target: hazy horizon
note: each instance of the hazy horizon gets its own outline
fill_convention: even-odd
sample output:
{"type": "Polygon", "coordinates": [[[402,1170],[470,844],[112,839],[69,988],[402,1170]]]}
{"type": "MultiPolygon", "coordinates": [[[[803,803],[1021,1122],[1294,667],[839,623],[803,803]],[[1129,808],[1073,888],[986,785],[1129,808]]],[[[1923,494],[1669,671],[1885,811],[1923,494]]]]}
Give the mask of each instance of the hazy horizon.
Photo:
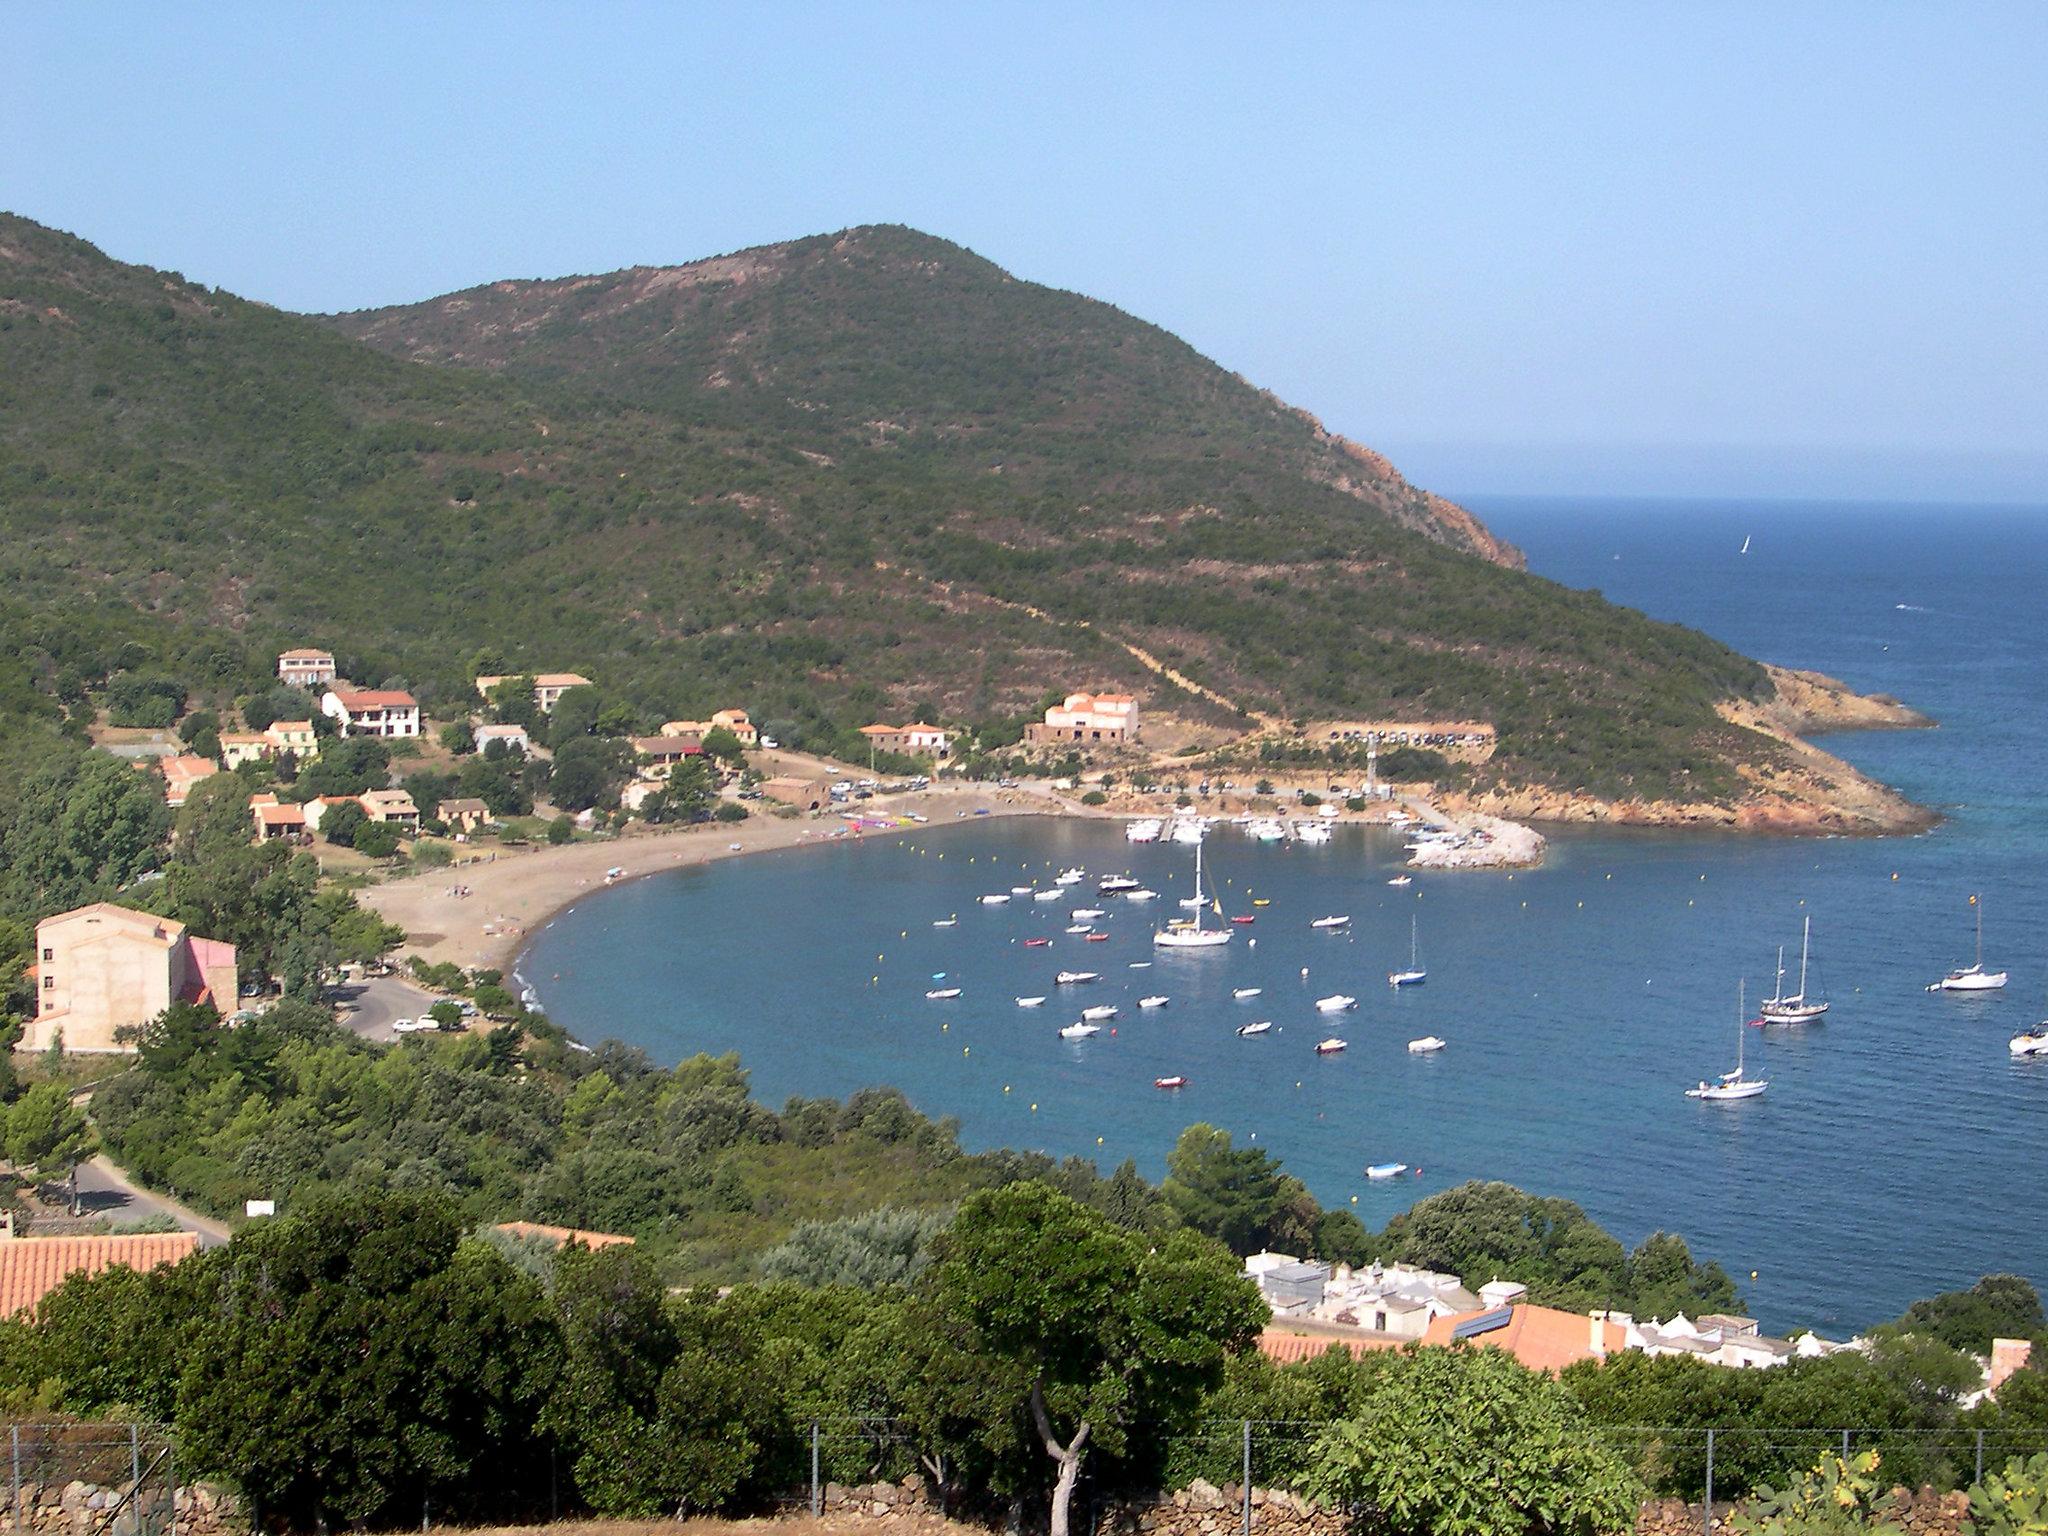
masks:
{"type": "Polygon", "coordinates": [[[111,253],[292,309],[322,311],[412,301],[484,281],[678,262],[860,223],[903,222],[967,246],[1022,277],[1098,297],[1165,328],[1447,494],[2048,500],[2048,117],[2048,10],[2013,3],[1884,10],[1842,2],[1802,8],[1610,5],[1241,12],[1206,6],[948,12],[905,6],[701,14],[622,4],[583,11],[458,5],[331,15],[226,4],[201,29],[175,13],[28,9],[0,63],[0,205],[80,235],[111,253]]]}

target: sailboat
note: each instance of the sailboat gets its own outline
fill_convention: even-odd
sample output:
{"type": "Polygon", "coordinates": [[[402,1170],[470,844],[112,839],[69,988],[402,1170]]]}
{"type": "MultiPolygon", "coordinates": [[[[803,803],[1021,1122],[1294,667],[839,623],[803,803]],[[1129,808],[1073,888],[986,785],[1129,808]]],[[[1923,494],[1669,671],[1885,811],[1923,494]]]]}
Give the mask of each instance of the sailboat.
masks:
{"type": "Polygon", "coordinates": [[[1811,919],[1809,913],[1804,922],[1799,974],[1799,987],[1796,993],[1785,995],[1783,984],[1785,976],[1782,947],[1779,953],[1776,994],[1760,1004],[1760,1017],[1767,1024],[1793,1024],[1809,1022],[1826,1014],[1830,1008],[1828,1002],[1810,1000],[1807,993],[1810,944],[1811,919]]]}
{"type": "Polygon", "coordinates": [[[1420,967],[1416,923],[1416,918],[1411,914],[1411,956],[1409,969],[1390,972],[1388,976],[1389,985],[1399,987],[1423,983],[1427,978],[1427,971],[1420,967]]]}
{"type": "Polygon", "coordinates": [[[1759,1096],[1768,1088],[1768,1079],[1748,1077],[1745,1072],[1744,1049],[1746,1038],[1746,982],[1739,985],[1737,1022],[1738,1048],[1738,1062],[1736,1068],[1711,1083],[1703,1080],[1694,1088],[1685,1090],[1685,1096],[1705,1101],[1729,1101],[1759,1096]]]}
{"type": "Polygon", "coordinates": [[[1953,970],[1939,982],[1929,985],[1927,991],[1975,992],[2001,989],[2007,984],[2008,974],[2003,971],[1992,973],[1986,972],[1983,965],[1982,922],[1982,907],[1978,896],[1974,894],[1970,897],[1970,904],[1976,911],[1976,962],[1970,966],[1953,970]]]}
{"type": "MultiPolygon", "coordinates": [[[[1234,935],[1228,925],[1206,930],[1202,924],[1204,907],[1197,905],[1192,922],[1181,926],[1171,925],[1154,933],[1153,942],[1156,947],[1179,948],[1210,948],[1228,944],[1234,935]]],[[[1203,891],[1203,842],[1198,840],[1195,844],[1195,889],[1198,894],[1203,891]]]]}

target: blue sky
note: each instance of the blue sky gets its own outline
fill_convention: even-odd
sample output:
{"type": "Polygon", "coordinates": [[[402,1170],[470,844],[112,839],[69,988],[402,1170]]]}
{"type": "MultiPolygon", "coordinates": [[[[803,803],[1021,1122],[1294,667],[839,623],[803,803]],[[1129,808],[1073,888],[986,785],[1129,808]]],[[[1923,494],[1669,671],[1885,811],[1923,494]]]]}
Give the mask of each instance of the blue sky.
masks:
{"type": "Polygon", "coordinates": [[[11,7],[0,62],[0,204],[139,260],[291,308],[335,309],[408,300],[485,280],[670,262],[857,223],[899,221],[963,242],[1022,276],[1102,297],[1161,325],[1447,491],[2048,498],[2048,5],[1539,3],[1495,5],[552,5],[11,7]]]}

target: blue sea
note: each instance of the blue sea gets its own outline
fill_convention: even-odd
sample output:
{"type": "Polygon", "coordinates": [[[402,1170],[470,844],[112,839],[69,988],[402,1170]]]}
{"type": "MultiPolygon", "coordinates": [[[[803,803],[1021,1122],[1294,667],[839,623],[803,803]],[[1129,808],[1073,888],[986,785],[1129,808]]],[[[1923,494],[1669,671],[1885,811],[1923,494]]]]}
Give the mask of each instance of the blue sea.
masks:
{"type": "Polygon", "coordinates": [[[2048,1009],[2048,514],[2008,507],[1494,501],[1475,508],[1545,576],[1710,632],[1746,653],[1895,695],[1938,719],[1938,730],[1833,737],[1825,745],[1946,817],[1920,838],[1803,840],[1562,830],[1540,871],[1420,876],[1404,891],[1385,885],[1402,855],[1391,834],[1350,830],[1327,847],[1257,846],[1230,828],[1211,834],[1210,867],[1229,911],[1258,913],[1226,951],[1155,956],[1148,935],[1192,881],[1188,849],[1128,846],[1114,825],[969,820],[891,840],[780,853],[648,879],[589,900],[541,932],[520,965],[552,1016],[588,1040],[617,1036],[668,1062],[697,1051],[739,1051],[764,1102],[893,1083],[929,1114],[958,1116],[968,1147],[1016,1146],[1137,1164],[1154,1177],[1183,1126],[1205,1120],[1272,1151],[1327,1204],[1351,1205],[1373,1227],[1425,1194],[1478,1177],[1575,1200],[1625,1241],[1672,1229],[1739,1277],[1749,1306],[1769,1325],[1841,1332],[1895,1315],[1912,1299],[2008,1269],[2048,1284],[2048,1223],[2040,1220],[2048,1134],[2048,1060],[2014,1061],[2005,1041],[2048,1009]],[[1817,981],[1834,1003],[1826,1021],[1799,1029],[1741,1030],[1738,982],[1753,1006],[1811,915],[1817,981]],[[1108,900],[976,902],[1076,863],[1098,876],[1130,869],[1168,898],[1146,909],[1108,900]],[[1982,893],[1987,961],[2013,973],[2005,992],[1972,999],[1923,990],[1973,951],[1971,893],[1982,893]],[[1683,1089],[1732,1065],[1739,1036],[1772,1085],[1765,1097],[1731,1106],[1689,1102],[1683,1089]],[[1069,1044],[1054,1033],[1087,1003],[1118,1003],[1115,1033],[1069,1044]],[[1111,941],[1092,945],[1060,932],[1072,905],[1105,905],[1111,941]],[[1429,982],[1396,994],[1383,979],[1407,954],[1413,919],[1429,982]],[[1355,1013],[1319,1016],[1312,1000],[1342,990],[1361,999],[1355,1013]],[[1103,972],[1089,987],[1055,988],[1062,967],[1103,972]],[[1364,1166],[1408,1162],[1412,1175],[1369,1183],[1364,1166]],[[1325,912],[1353,916],[1348,934],[1310,931],[1325,912]],[[1429,1033],[1449,1047],[1418,1058],[1405,1042],[1429,1033]],[[1313,1043],[1335,1032],[1350,1049],[1319,1059],[1313,1043]],[[1255,1017],[1278,1027],[1254,1040],[1233,1031],[1255,1017]],[[926,1001],[927,989],[958,985],[957,1002],[926,1001]],[[1043,1009],[1019,1010],[1017,994],[1051,994],[1043,1009]],[[1178,1093],[1151,1086],[1167,1073],[1190,1079],[1178,1093]]]}

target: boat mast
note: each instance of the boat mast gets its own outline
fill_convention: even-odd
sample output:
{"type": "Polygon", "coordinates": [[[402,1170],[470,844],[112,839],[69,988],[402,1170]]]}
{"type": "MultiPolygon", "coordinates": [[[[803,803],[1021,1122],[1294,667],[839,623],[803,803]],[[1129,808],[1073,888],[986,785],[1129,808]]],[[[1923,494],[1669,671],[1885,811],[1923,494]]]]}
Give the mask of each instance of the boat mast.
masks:
{"type": "Polygon", "coordinates": [[[1805,1001],[1807,989],[1808,957],[1810,945],[1810,933],[1811,919],[1809,913],[1805,919],[1802,942],[1799,995],[1801,1003],[1805,1001]]]}
{"type": "Polygon", "coordinates": [[[1738,982],[1738,1063],[1734,1081],[1742,1081],[1745,1061],[1744,1052],[1746,1038],[1746,977],[1738,982]]]}
{"type": "Polygon", "coordinates": [[[1198,933],[1202,931],[1202,912],[1205,899],[1203,881],[1203,843],[1198,841],[1196,845],[1195,886],[1196,900],[1194,929],[1198,933]]]}
{"type": "Polygon", "coordinates": [[[1778,952],[1778,957],[1775,992],[1769,1002],[1777,1002],[1784,1001],[1783,986],[1783,981],[1785,973],[1784,962],[1784,948],[1780,946],[1778,952]]]}
{"type": "Polygon", "coordinates": [[[1976,969],[1981,970],[1983,965],[1982,956],[1982,911],[1981,900],[1976,896],[1972,896],[1972,904],[1976,912],[1976,969]]]}

